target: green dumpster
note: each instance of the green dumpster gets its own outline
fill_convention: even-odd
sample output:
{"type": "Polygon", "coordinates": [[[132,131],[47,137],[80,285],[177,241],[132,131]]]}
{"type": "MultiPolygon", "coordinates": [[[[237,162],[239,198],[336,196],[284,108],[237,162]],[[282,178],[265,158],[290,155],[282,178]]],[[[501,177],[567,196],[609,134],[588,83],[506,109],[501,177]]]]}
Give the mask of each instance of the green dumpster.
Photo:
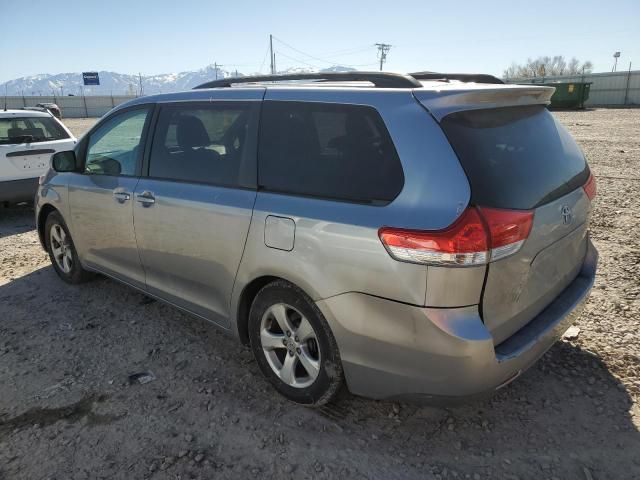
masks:
{"type": "Polygon", "coordinates": [[[541,85],[555,87],[556,90],[551,99],[550,108],[563,108],[580,109],[584,108],[584,104],[589,97],[589,93],[592,82],[548,82],[541,85]]]}

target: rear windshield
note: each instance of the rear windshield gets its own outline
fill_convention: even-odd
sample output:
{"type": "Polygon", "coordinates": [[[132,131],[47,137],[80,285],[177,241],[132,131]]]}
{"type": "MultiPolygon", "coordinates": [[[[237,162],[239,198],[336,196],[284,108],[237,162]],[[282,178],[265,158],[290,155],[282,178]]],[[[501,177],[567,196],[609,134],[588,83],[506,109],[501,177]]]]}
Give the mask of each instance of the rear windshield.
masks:
{"type": "Polygon", "coordinates": [[[65,139],[70,137],[63,128],[52,117],[11,117],[9,118],[0,118],[0,143],[5,145],[10,144],[33,143],[65,139]]]}
{"type": "Polygon", "coordinates": [[[581,151],[565,129],[543,105],[476,110],[453,113],[443,119],[441,125],[458,156],[471,184],[472,203],[497,208],[531,209],[552,201],[572,191],[585,183],[589,175],[589,170],[581,151]]]}

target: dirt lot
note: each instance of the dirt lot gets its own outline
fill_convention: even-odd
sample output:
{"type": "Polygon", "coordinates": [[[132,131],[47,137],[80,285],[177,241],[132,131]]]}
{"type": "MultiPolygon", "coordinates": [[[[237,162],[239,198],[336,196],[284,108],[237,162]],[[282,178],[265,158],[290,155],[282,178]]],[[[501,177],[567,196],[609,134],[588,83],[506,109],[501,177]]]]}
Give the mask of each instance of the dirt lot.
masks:
{"type": "MultiPolygon", "coordinates": [[[[102,278],[78,288],[59,282],[37,240],[31,211],[24,209],[0,210],[0,478],[47,479],[331,478],[562,479],[640,479],[640,242],[638,232],[640,213],[640,110],[600,110],[556,113],[582,146],[597,177],[599,189],[593,221],[593,236],[601,256],[597,284],[579,325],[579,338],[557,344],[534,368],[490,399],[447,409],[366,400],[345,394],[335,405],[317,412],[292,405],[275,394],[261,376],[250,352],[205,323],[195,320],[112,281],[102,278]],[[150,383],[129,385],[129,374],[149,371],[156,377],[150,383]]],[[[93,122],[72,119],[68,123],[78,134],[93,122]]]]}

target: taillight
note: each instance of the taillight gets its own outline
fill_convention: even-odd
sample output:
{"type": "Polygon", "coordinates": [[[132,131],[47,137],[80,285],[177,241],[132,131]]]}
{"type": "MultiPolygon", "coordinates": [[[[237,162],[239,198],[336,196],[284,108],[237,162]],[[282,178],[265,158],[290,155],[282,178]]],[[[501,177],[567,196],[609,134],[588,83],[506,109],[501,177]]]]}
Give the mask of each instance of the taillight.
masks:
{"type": "Polygon", "coordinates": [[[487,226],[490,234],[491,260],[497,260],[516,253],[520,248],[529,235],[533,224],[533,211],[528,211],[510,210],[489,208],[485,207],[478,207],[479,211],[487,226]]]}
{"type": "Polygon", "coordinates": [[[468,207],[457,221],[445,229],[434,231],[412,230],[384,227],[379,230],[379,237],[391,256],[399,261],[444,266],[472,266],[485,264],[489,261],[503,258],[518,251],[530,233],[534,212],[505,210],[480,207],[468,207]]]}
{"type": "Polygon", "coordinates": [[[596,183],[595,178],[591,172],[590,175],[587,181],[583,187],[584,190],[586,194],[591,201],[595,198],[596,194],[596,183]]]}
{"type": "Polygon", "coordinates": [[[429,231],[409,230],[384,227],[379,230],[379,237],[391,256],[398,260],[410,262],[427,264],[468,266],[484,264],[487,262],[488,243],[485,228],[478,212],[474,207],[467,209],[459,219],[449,227],[443,230],[429,231]]]}

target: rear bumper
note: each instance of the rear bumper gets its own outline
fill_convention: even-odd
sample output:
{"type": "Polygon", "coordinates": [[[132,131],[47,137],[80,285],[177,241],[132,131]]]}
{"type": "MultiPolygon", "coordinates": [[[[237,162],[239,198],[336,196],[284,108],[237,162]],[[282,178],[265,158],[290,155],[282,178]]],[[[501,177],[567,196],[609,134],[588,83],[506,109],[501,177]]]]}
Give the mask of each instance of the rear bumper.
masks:
{"type": "Polygon", "coordinates": [[[14,203],[28,201],[33,201],[36,192],[38,188],[38,177],[34,178],[31,178],[7,181],[0,181],[0,202],[10,202],[14,203]]]}
{"type": "Polygon", "coordinates": [[[528,368],[547,351],[580,315],[595,279],[598,252],[589,240],[586,257],[579,275],[550,305],[527,325],[496,347],[491,335],[479,316],[477,306],[454,308],[425,308],[408,305],[359,293],[347,293],[316,302],[331,326],[339,346],[348,387],[353,393],[377,399],[401,399],[423,401],[468,397],[489,393],[507,384],[528,368]]]}

